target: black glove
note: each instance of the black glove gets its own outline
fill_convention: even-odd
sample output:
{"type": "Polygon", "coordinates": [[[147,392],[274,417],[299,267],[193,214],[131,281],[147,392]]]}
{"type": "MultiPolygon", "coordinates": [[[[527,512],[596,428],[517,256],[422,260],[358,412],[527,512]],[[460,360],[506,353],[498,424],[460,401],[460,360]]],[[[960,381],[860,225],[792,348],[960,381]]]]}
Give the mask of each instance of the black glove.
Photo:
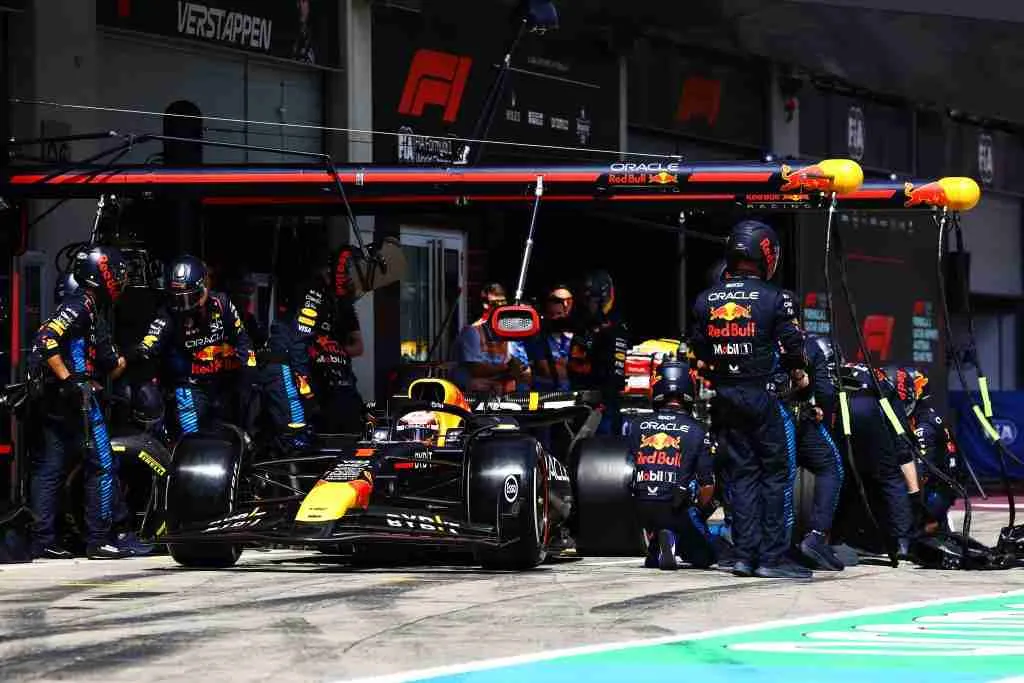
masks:
{"type": "Polygon", "coordinates": [[[87,377],[80,375],[73,374],[59,384],[59,398],[67,405],[77,407],[81,407],[87,396],[94,391],[93,382],[87,377]]]}

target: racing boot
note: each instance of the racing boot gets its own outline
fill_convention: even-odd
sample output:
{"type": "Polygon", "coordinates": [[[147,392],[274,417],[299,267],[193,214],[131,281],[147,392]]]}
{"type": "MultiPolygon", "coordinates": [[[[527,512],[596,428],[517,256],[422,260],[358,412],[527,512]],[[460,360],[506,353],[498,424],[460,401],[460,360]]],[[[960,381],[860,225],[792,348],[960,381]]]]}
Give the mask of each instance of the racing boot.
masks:
{"type": "Polygon", "coordinates": [[[812,562],[814,566],[820,569],[832,571],[841,571],[846,567],[826,542],[824,534],[819,531],[809,531],[801,542],[799,548],[803,556],[812,562]]]}
{"type": "Polygon", "coordinates": [[[662,570],[675,570],[679,568],[679,564],[675,554],[676,548],[676,535],[670,530],[663,529],[658,531],[657,538],[659,552],[658,559],[658,568],[662,570]]]}
{"type": "Polygon", "coordinates": [[[787,561],[783,561],[775,565],[761,565],[754,571],[754,575],[761,578],[807,579],[812,578],[813,574],[811,570],[791,562],[787,561]]]}
{"type": "Polygon", "coordinates": [[[647,554],[645,559],[644,568],[658,568],[659,564],[659,548],[658,537],[656,533],[647,532],[645,533],[648,543],[647,554]]]}
{"type": "Polygon", "coordinates": [[[731,570],[733,575],[741,577],[750,577],[754,575],[754,569],[751,562],[744,560],[735,560],[732,565],[731,570]]]}
{"type": "Polygon", "coordinates": [[[121,532],[117,537],[116,546],[123,551],[125,551],[132,556],[145,556],[151,554],[156,547],[152,544],[144,543],[140,541],[134,532],[121,532]]]}
{"type": "Polygon", "coordinates": [[[96,545],[89,545],[86,552],[88,559],[106,560],[111,559],[122,559],[130,556],[129,552],[120,548],[112,543],[105,543],[96,545]]]}
{"type": "Polygon", "coordinates": [[[49,546],[44,548],[34,550],[32,554],[33,558],[38,559],[72,559],[75,555],[68,550],[58,546],[49,546]]]}
{"type": "Polygon", "coordinates": [[[842,564],[846,567],[855,566],[859,564],[859,555],[855,549],[844,543],[842,544],[829,546],[842,564]]]}

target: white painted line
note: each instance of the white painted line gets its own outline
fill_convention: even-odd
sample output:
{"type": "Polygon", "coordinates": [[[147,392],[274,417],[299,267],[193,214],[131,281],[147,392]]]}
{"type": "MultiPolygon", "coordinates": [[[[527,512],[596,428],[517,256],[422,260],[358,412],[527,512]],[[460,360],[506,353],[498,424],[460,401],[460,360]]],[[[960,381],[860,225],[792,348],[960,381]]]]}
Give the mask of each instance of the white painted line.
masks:
{"type": "Polygon", "coordinates": [[[639,567],[643,568],[643,558],[630,558],[628,559],[613,560],[597,562],[588,562],[585,560],[577,565],[575,566],[588,567],[616,566],[633,564],[639,567]]]}
{"type": "MultiPolygon", "coordinates": [[[[811,624],[836,619],[872,615],[911,609],[978,600],[1024,595],[1024,589],[1010,591],[896,604],[757,623],[693,633],[646,639],[551,650],[529,654],[483,660],[463,664],[408,671],[402,673],[356,679],[341,679],[336,683],[404,683],[430,678],[468,673],[489,669],[519,665],[571,656],[599,653],[622,649],[694,641],[767,629],[811,624]]],[[[1012,679],[1000,683],[1018,683],[1012,679]]]]}

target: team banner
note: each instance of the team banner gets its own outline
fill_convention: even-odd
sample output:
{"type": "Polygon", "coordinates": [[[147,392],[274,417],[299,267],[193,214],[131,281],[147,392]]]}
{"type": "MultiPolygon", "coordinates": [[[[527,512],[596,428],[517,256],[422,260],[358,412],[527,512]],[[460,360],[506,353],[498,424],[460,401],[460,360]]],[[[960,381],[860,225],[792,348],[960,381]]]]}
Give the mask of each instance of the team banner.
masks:
{"type": "MultiPolygon", "coordinates": [[[[944,406],[946,398],[946,345],[942,334],[941,307],[936,271],[937,229],[931,214],[912,212],[839,210],[833,227],[839,235],[847,263],[849,281],[860,328],[873,363],[911,365],[921,368],[930,378],[929,387],[939,406],[944,406]]],[[[824,269],[824,216],[805,215],[798,216],[801,250],[800,287],[803,322],[808,333],[831,334],[831,327],[827,313],[824,269]]],[[[839,273],[833,268],[832,279],[838,339],[846,361],[863,360],[840,286],[839,273]]]]}
{"type": "Polygon", "coordinates": [[[336,67],[340,66],[340,50],[338,42],[339,2],[330,0],[185,0],[152,2],[144,0],[96,0],[97,24],[164,36],[182,38],[321,66],[336,67]]]}
{"type": "MultiPolygon", "coordinates": [[[[998,454],[986,437],[983,428],[973,416],[973,405],[980,402],[976,391],[973,398],[964,391],[954,391],[949,394],[952,411],[956,418],[956,433],[957,443],[967,456],[978,477],[995,479],[1001,477],[998,454]]],[[[1019,432],[1020,426],[1024,424],[1024,392],[998,391],[990,393],[993,415],[990,421],[1004,446],[1024,461],[1024,441],[1019,432]]],[[[1010,479],[1024,481],[1024,468],[1009,458],[1007,464],[1010,479]]],[[[975,379],[972,375],[967,378],[969,383],[975,379]]]]}

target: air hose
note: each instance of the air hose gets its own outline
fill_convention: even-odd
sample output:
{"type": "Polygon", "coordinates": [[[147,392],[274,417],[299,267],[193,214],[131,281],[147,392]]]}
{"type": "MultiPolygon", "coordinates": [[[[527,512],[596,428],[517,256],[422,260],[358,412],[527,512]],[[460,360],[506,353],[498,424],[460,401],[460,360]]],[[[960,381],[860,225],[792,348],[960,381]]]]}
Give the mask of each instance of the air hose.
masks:
{"type": "MultiPolygon", "coordinates": [[[[947,209],[943,209],[941,216],[935,220],[938,230],[937,271],[945,333],[959,381],[971,403],[971,409],[989,443],[996,449],[1000,468],[1001,479],[1005,490],[1009,510],[1008,529],[1015,527],[1016,513],[1016,506],[1008,471],[1007,457],[1013,457],[1020,464],[1020,460],[1008,452],[990,421],[993,415],[987,379],[983,370],[977,349],[968,281],[963,283],[963,296],[968,336],[968,349],[977,371],[981,406],[978,405],[978,397],[967,383],[960,355],[955,347],[946,295],[946,284],[942,263],[945,253],[945,240],[950,215],[947,209]]],[[[955,234],[958,251],[963,252],[964,246],[959,213],[953,213],[952,224],[955,234]]]]}

